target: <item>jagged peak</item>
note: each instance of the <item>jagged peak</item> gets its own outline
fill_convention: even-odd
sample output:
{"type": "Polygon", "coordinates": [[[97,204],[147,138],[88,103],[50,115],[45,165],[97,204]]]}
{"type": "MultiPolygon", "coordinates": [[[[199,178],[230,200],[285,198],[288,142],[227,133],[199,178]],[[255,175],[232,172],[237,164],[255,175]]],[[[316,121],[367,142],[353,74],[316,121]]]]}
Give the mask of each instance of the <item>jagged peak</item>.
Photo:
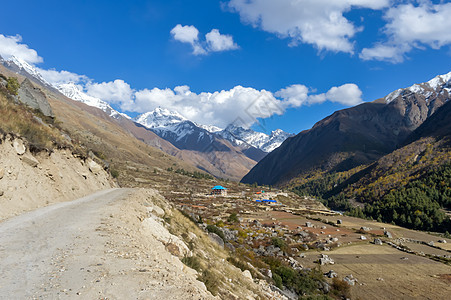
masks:
{"type": "Polygon", "coordinates": [[[398,89],[384,97],[384,99],[387,104],[391,102],[405,92],[409,92],[423,94],[426,98],[426,99],[430,97],[434,92],[438,92],[443,89],[447,89],[449,93],[451,90],[448,86],[451,81],[451,71],[449,73],[437,76],[427,82],[414,84],[410,87],[398,89]]]}

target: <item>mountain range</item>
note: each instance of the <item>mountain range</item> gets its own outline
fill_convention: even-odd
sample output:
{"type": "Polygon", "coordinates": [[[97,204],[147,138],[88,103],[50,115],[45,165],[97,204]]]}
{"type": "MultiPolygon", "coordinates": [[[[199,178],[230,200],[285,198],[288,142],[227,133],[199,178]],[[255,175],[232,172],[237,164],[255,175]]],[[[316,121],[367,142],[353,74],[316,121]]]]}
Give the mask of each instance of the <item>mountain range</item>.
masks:
{"type": "Polygon", "coordinates": [[[392,152],[402,145],[410,135],[445,103],[451,98],[451,73],[440,75],[425,83],[417,84],[407,88],[399,89],[380,99],[336,112],[315,124],[312,129],[303,131],[297,135],[288,139],[279,147],[265,157],[241,180],[245,183],[254,183],[276,185],[287,183],[294,178],[303,176],[315,172],[339,172],[349,170],[355,167],[372,163],[383,156],[392,152]]]}
{"type": "Polygon", "coordinates": [[[61,94],[71,99],[101,110],[114,119],[137,138],[170,154],[186,161],[200,169],[208,172],[216,176],[235,180],[239,180],[260,160],[269,152],[278,147],[285,139],[292,135],[277,129],[269,135],[240,127],[229,125],[225,130],[212,125],[198,124],[187,119],[177,112],[172,112],[167,109],[159,107],[153,111],[145,113],[133,119],[127,115],[116,110],[107,103],[98,98],[89,95],[83,91],[83,87],[72,82],[55,85],[49,84],[35,67],[16,57],[13,56],[7,60],[0,57],[0,63],[9,70],[29,79],[38,85],[44,87],[55,94],[61,94]]]}

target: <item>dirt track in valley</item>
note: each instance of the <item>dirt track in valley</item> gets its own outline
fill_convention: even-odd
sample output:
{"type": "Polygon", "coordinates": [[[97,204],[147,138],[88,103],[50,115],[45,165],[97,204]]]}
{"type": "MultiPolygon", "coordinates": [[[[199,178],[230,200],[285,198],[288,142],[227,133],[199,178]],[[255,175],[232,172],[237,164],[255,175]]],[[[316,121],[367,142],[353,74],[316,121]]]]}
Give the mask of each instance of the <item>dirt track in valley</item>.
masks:
{"type": "Polygon", "coordinates": [[[10,219],[0,224],[0,299],[165,299],[185,299],[190,298],[205,299],[213,298],[190,271],[185,269],[183,264],[164,250],[164,245],[149,238],[149,249],[154,249],[158,255],[144,255],[142,251],[136,251],[147,238],[140,236],[139,220],[132,210],[127,210],[132,204],[128,201],[141,195],[133,189],[108,189],[74,201],[62,203],[42,208],[10,219]],[[135,248],[135,254],[130,255],[135,248]]]}

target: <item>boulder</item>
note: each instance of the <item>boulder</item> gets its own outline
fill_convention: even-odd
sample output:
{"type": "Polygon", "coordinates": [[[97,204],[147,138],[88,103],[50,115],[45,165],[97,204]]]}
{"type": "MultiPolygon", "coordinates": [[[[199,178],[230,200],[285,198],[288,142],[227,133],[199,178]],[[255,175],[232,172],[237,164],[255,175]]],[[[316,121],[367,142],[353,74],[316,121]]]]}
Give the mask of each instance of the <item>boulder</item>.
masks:
{"type": "Polygon", "coordinates": [[[305,225],[305,227],[312,228],[313,226],[314,225],[310,222],[306,222],[305,225]]]}
{"type": "Polygon", "coordinates": [[[338,276],[336,272],[332,270],[331,270],[323,275],[327,276],[325,277],[332,278],[336,278],[338,276]]]}
{"type": "MultiPolygon", "coordinates": [[[[439,243],[447,243],[447,241],[443,239],[442,240],[438,240],[439,243]]],[[[0,179],[1,179],[1,176],[0,176],[0,179]]],[[[1,172],[1,171],[0,171],[1,172]]],[[[1,173],[0,174],[1,174],[1,173]]]]}
{"type": "Polygon", "coordinates": [[[180,250],[178,246],[173,243],[167,243],[165,246],[166,250],[172,254],[173,255],[179,257],[181,256],[180,250]]]}
{"type": "Polygon", "coordinates": [[[37,167],[39,165],[39,161],[34,157],[30,154],[26,154],[21,157],[21,159],[22,161],[32,167],[37,167]]]}
{"type": "Polygon", "coordinates": [[[367,237],[362,235],[360,237],[361,240],[367,240],[367,237]]]}
{"type": "Polygon", "coordinates": [[[12,144],[13,147],[18,155],[22,155],[26,152],[26,148],[22,140],[19,139],[15,139],[12,144]]]}
{"type": "Polygon", "coordinates": [[[342,220],[340,219],[338,219],[337,221],[337,225],[338,223],[339,225],[342,224],[342,220]]]}
{"type": "Polygon", "coordinates": [[[95,174],[98,174],[102,172],[103,170],[103,169],[99,164],[92,160],[89,160],[88,163],[88,167],[91,172],[95,174]]]}
{"type": "Polygon", "coordinates": [[[383,244],[381,239],[377,238],[375,238],[373,243],[376,245],[382,245],[383,244]]]}
{"type": "Polygon", "coordinates": [[[386,231],[384,231],[384,235],[389,238],[392,238],[392,234],[390,232],[386,231]]]}
{"type": "Polygon", "coordinates": [[[54,115],[51,107],[45,94],[38,88],[34,86],[30,80],[27,77],[22,83],[18,91],[19,101],[30,107],[34,109],[41,110],[42,114],[48,117],[54,117],[54,115]]]}
{"type": "Polygon", "coordinates": [[[353,275],[348,275],[343,279],[348,285],[353,286],[354,286],[357,280],[357,279],[354,278],[353,275]]]}
{"type": "Polygon", "coordinates": [[[210,232],[209,231],[208,235],[213,242],[217,243],[220,247],[224,247],[224,242],[222,238],[218,235],[214,233],[210,232]]]}
{"type": "Polygon", "coordinates": [[[154,205],[155,206],[148,206],[147,209],[148,213],[151,213],[159,217],[165,216],[164,215],[165,213],[163,209],[158,206],[154,205]]]}
{"type": "Polygon", "coordinates": [[[321,254],[321,258],[320,256],[319,261],[320,265],[324,265],[333,264],[335,263],[334,260],[327,255],[323,254],[321,254]]]}
{"type": "Polygon", "coordinates": [[[243,276],[248,279],[252,281],[253,279],[251,274],[249,270],[246,270],[242,272],[243,276]]]}

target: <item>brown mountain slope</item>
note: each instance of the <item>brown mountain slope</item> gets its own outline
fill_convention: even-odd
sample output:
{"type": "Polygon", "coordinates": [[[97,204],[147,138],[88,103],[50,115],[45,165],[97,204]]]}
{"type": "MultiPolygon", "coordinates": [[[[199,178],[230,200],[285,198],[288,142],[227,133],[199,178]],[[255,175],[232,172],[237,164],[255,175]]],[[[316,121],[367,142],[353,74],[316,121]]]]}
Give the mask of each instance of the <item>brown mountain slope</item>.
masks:
{"type": "MultiPolygon", "coordinates": [[[[232,145],[227,140],[218,139],[215,146],[207,151],[180,150],[172,144],[141,125],[137,124],[131,120],[121,116],[117,116],[113,118],[101,110],[70,99],[53,89],[48,89],[42,85],[38,87],[43,90],[49,97],[52,106],[62,105],[60,112],[56,118],[62,121],[68,131],[76,131],[79,139],[83,140],[89,137],[89,141],[100,133],[99,128],[103,128],[102,132],[108,136],[106,128],[110,128],[115,133],[121,132],[121,134],[107,141],[113,145],[117,142],[127,144],[128,152],[133,151],[134,144],[129,142],[129,139],[133,137],[148,145],[159,149],[165,153],[174,157],[175,161],[182,160],[186,163],[171,162],[165,169],[179,164],[182,169],[196,170],[195,168],[205,171],[218,177],[239,181],[257,162],[250,158],[240,149],[232,145]],[[66,105],[78,109],[65,111],[66,105]],[[70,112],[73,114],[65,116],[64,114],[70,112]],[[122,136],[128,136],[123,140],[122,136]],[[80,112],[85,111],[87,114],[80,112]]],[[[20,81],[24,81],[24,76],[17,74],[0,64],[0,72],[2,72],[7,76],[13,76],[18,77],[20,81]]],[[[115,149],[104,149],[104,151],[112,151],[115,149]]],[[[34,86],[38,86],[38,82],[34,82],[34,86]]],[[[154,166],[161,167],[157,162],[154,166]]],[[[98,140],[94,144],[99,144],[98,140]]],[[[120,157],[124,155],[114,155],[120,157]]]]}
{"type": "Polygon", "coordinates": [[[337,172],[349,170],[360,165],[364,165],[372,162],[396,149],[409,135],[450,98],[446,83],[435,88],[433,92],[424,90],[418,92],[409,88],[399,91],[394,95],[368,103],[363,104],[336,112],[330,116],[316,123],[312,129],[304,131],[292,138],[287,139],[280,147],[269,154],[264,158],[241,180],[245,183],[274,184],[286,183],[295,177],[318,171],[329,172],[337,172]]]}

